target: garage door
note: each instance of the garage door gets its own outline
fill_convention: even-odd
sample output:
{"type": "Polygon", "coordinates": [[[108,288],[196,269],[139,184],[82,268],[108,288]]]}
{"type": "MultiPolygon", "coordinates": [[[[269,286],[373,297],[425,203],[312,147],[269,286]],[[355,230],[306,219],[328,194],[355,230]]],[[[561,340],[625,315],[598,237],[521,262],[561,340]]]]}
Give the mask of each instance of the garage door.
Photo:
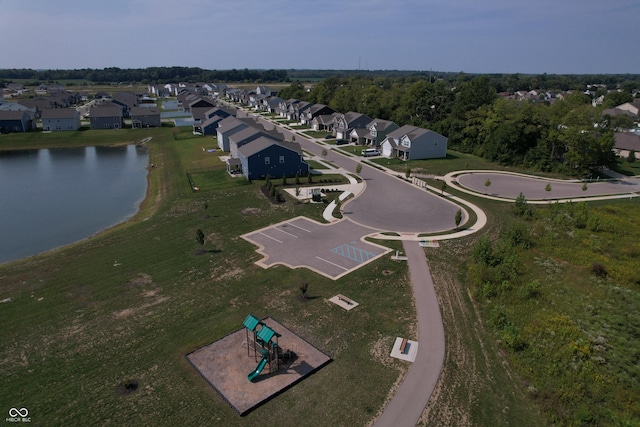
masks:
{"type": "Polygon", "coordinates": [[[391,146],[387,144],[383,144],[382,147],[382,156],[387,157],[391,157],[392,155],[392,150],[391,146]]]}

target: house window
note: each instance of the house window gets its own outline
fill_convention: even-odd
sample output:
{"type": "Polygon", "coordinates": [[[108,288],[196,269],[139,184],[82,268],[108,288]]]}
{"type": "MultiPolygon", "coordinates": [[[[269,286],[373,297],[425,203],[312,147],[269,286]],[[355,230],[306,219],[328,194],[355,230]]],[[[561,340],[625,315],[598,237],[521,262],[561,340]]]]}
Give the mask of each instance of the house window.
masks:
{"type": "Polygon", "coordinates": [[[279,161],[281,164],[285,163],[285,156],[279,156],[279,161]]]}
{"type": "Polygon", "coordinates": [[[270,157],[266,156],[268,157],[265,157],[265,165],[271,164],[270,163],[270,157]]]}

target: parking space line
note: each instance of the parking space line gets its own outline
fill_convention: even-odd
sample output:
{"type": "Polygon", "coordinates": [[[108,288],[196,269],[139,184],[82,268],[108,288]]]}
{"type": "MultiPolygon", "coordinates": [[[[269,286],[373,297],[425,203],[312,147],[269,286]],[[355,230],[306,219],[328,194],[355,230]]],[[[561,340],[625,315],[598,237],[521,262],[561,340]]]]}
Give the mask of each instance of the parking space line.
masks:
{"type": "Polygon", "coordinates": [[[264,232],[259,232],[259,234],[260,234],[275,241],[279,243],[285,243],[275,238],[263,233],[264,232]]]}
{"type": "Polygon", "coordinates": [[[279,228],[273,228],[276,230],[293,237],[296,238],[297,238],[299,237],[293,234],[283,230],[279,228]]]}
{"type": "Polygon", "coordinates": [[[327,260],[317,256],[315,257],[320,260],[335,266],[344,270],[344,271],[348,271],[349,269],[337,264],[327,260]]]}
{"type": "Polygon", "coordinates": [[[302,227],[296,225],[292,223],[288,223],[288,225],[289,225],[304,231],[309,233],[313,232],[310,230],[308,230],[302,227]]]}

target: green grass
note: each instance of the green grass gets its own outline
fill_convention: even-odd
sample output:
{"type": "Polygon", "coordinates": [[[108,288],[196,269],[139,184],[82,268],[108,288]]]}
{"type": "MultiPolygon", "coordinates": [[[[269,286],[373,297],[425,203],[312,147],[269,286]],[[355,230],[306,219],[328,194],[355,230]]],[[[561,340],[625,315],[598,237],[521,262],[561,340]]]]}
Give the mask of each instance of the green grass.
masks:
{"type": "Polygon", "coordinates": [[[489,324],[507,352],[508,359],[528,386],[529,394],[545,413],[549,422],[561,425],[636,425],[640,415],[640,372],[639,368],[640,348],[637,338],[640,331],[640,273],[637,269],[637,258],[640,253],[639,201],[635,199],[615,202],[551,206],[537,209],[535,217],[523,226],[531,233],[532,249],[518,250],[515,264],[513,256],[493,268],[474,264],[470,270],[468,283],[489,324]]]}
{"type": "Polygon", "coordinates": [[[312,160],[304,160],[305,162],[309,164],[310,168],[316,170],[324,170],[329,169],[329,167],[322,163],[312,160]]]}
{"type": "Polygon", "coordinates": [[[629,176],[640,176],[640,162],[638,159],[634,162],[629,163],[626,159],[619,159],[614,170],[619,173],[629,176]]]}
{"type": "Polygon", "coordinates": [[[136,129],[104,130],[92,130],[85,128],[78,131],[64,131],[45,133],[36,131],[24,133],[16,133],[0,135],[0,150],[8,150],[28,148],[40,148],[45,147],[49,148],[83,146],[92,145],[111,145],[136,143],[147,137],[163,137],[167,134],[168,128],[164,127],[160,128],[136,129]]]}
{"type": "Polygon", "coordinates": [[[307,270],[279,267],[264,270],[252,264],[259,258],[254,247],[237,236],[300,214],[320,220],[324,205],[297,204],[290,200],[281,205],[273,205],[259,192],[259,183],[192,194],[183,171],[217,160],[202,151],[198,138],[175,139],[171,130],[162,129],[149,144],[153,162],[159,165],[151,170],[149,198],[156,208],[147,208],[144,215],[79,244],[0,267],[0,299],[11,298],[0,310],[2,324],[0,358],[3,385],[0,400],[8,405],[29,408],[33,423],[52,425],[86,425],[111,423],[115,414],[126,414],[127,422],[144,425],[176,425],[188,419],[190,424],[207,425],[213,420],[226,425],[316,425],[325,423],[363,425],[370,421],[386,399],[387,392],[407,365],[387,357],[394,336],[411,334],[413,314],[406,266],[384,258],[334,282],[307,270]],[[240,328],[247,313],[276,318],[334,359],[333,363],[243,419],[237,416],[184,359],[185,354],[240,328]],[[324,301],[337,293],[345,293],[362,304],[349,313],[324,301]],[[115,393],[116,386],[129,378],[139,381],[139,390],[125,397],[115,393]],[[197,256],[196,229],[202,229],[206,236],[205,249],[216,250],[197,256]],[[320,297],[301,304],[297,297],[301,282],[309,283],[309,295],[320,297]],[[389,271],[391,283],[381,271],[389,271]],[[367,391],[354,396],[353,389],[367,391]]]}
{"type": "Polygon", "coordinates": [[[304,134],[309,136],[313,138],[324,138],[327,134],[327,132],[325,131],[319,131],[309,130],[303,132],[304,134]]]}

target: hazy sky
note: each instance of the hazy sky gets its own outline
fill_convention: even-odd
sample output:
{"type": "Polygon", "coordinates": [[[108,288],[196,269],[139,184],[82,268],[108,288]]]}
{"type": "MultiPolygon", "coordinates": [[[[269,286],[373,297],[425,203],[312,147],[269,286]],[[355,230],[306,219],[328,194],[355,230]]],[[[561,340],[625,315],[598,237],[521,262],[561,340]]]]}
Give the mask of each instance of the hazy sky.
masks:
{"type": "Polygon", "coordinates": [[[0,68],[142,68],[150,66],[196,66],[208,69],[252,68],[381,69],[522,73],[640,73],[639,35],[640,1],[634,0],[315,0],[0,0],[0,68]]]}

